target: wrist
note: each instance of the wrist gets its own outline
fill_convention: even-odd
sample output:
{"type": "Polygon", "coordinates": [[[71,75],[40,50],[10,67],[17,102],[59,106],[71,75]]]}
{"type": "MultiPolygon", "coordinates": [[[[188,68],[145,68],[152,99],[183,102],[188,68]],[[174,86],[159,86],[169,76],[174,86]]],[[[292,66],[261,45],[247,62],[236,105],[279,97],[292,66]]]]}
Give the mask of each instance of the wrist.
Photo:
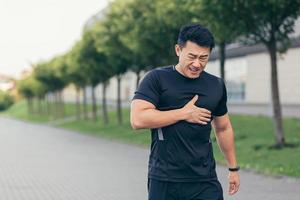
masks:
{"type": "Polygon", "coordinates": [[[236,172],[240,170],[240,167],[238,166],[234,166],[236,167],[230,167],[227,169],[231,172],[236,172]]]}
{"type": "Polygon", "coordinates": [[[179,110],[178,108],[178,117],[179,121],[182,120],[186,120],[187,116],[186,118],[187,114],[188,113],[186,113],[184,108],[180,108],[179,110]]]}

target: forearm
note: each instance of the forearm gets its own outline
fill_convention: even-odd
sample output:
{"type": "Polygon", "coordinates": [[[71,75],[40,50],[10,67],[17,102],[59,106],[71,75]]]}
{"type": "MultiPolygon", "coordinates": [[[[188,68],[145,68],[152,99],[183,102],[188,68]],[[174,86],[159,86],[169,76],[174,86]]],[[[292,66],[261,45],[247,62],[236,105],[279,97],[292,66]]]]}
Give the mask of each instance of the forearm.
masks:
{"type": "Polygon", "coordinates": [[[134,129],[151,128],[158,128],[170,125],[184,119],[184,114],[182,110],[183,109],[177,109],[165,111],[160,111],[156,109],[146,109],[133,116],[131,116],[132,120],[131,118],[132,125],[134,129]]]}
{"type": "Polygon", "coordinates": [[[153,104],[146,101],[137,99],[132,101],[131,108],[130,117],[131,125],[134,129],[151,128],[157,128],[164,127],[169,125],[174,124],[179,121],[184,120],[191,123],[206,124],[211,120],[211,112],[204,108],[199,108],[194,105],[199,97],[196,94],[184,107],[177,109],[170,110],[166,111],[161,111],[157,109],[153,104]]]}
{"type": "Polygon", "coordinates": [[[232,129],[230,126],[230,128],[220,131],[216,131],[216,135],[218,143],[220,148],[223,153],[229,167],[236,167],[237,165],[235,150],[234,139],[234,134],[232,129]]]}

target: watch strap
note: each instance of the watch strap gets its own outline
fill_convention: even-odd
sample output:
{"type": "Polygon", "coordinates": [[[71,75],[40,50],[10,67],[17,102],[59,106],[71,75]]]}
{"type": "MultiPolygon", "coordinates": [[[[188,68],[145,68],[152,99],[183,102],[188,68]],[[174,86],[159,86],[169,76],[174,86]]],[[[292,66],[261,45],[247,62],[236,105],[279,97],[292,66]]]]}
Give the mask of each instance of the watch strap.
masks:
{"type": "Polygon", "coordinates": [[[234,172],[239,171],[240,167],[239,166],[232,168],[228,168],[229,171],[234,172]]]}

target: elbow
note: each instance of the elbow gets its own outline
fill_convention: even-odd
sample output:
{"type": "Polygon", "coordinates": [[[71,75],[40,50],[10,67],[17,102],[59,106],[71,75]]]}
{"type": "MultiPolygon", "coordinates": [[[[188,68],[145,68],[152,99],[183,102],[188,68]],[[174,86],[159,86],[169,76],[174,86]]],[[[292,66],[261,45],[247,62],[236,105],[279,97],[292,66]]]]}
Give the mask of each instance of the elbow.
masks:
{"type": "Polygon", "coordinates": [[[133,108],[130,113],[130,121],[131,127],[135,130],[149,128],[151,128],[147,125],[149,125],[149,118],[147,113],[144,112],[148,109],[135,109],[133,108]]]}
{"type": "Polygon", "coordinates": [[[135,122],[131,122],[131,125],[132,129],[136,130],[145,128],[140,124],[135,122]]]}
{"type": "Polygon", "coordinates": [[[136,130],[140,129],[144,128],[143,127],[140,121],[136,119],[132,118],[131,119],[130,121],[132,129],[136,130]]]}
{"type": "Polygon", "coordinates": [[[138,130],[139,128],[139,127],[135,122],[131,121],[131,126],[133,130],[138,130]]]}

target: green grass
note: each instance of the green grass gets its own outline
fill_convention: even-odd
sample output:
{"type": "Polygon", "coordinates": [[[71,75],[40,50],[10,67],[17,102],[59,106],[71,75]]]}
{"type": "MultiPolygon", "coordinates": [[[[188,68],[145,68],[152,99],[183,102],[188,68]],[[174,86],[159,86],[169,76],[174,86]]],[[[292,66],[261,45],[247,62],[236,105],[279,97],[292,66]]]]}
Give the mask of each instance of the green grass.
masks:
{"type": "MultiPolygon", "coordinates": [[[[29,113],[27,108],[27,104],[26,101],[20,101],[16,103],[6,111],[4,112],[0,112],[0,115],[5,116],[12,117],[27,121],[39,123],[44,123],[60,119],[60,117],[55,116],[53,113],[54,105],[52,104],[50,105],[50,109],[52,109],[52,114],[48,115],[44,109],[40,114],[37,108],[37,103],[35,100],[34,105],[34,111],[33,113],[29,113]]],[[[75,107],[76,107],[74,103],[69,103],[65,104],[65,113],[64,117],[68,117],[76,115],[75,114],[75,107]]],[[[92,106],[88,104],[88,111],[92,111],[92,106]]],[[[43,108],[45,108],[46,104],[44,101],[42,104],[43,108]]]]}
{"type": "MultiPolygon", "coordinates": [[[[252,116],[232,115],[231,119],[235,132],[235,141],[237,152],[237,158],[242,168],[250,169],[267,174],[286,175],[300,177],[300,119],[296,119],[288,118],[284,119],[284,123],[285,137],[290,147],[286,147],[280,150],[272,148],[275,142],[273,131],[273,124],[270,118],[259,116],[252,116]]],[[[222,163],[226,162],[222,159],[222,155],[219,150],[215,150],[216,159],[222,163]]]]}
{"type": "Polygon", "coordinates": [[[116,112],[109,113],[109,117],[110,121],[108,125],[104,125],[101,121],[99,122],[95,122],[91,120],[87,121],[82,120],[78,121],[68,122],[60,125],[60,127],[78,131],[85,133],[88,133],[104,137],[108,139],[117,140],[130,144],[134,144],[142,146],[148,146],[150,143],[150,135],[149,130],[142,130],[134,131],[130,126],[128,117],[129,115],[129,109],[123,109],[124,122],[123,125],[118,125],[116,119],[116,112]]]}
{"type": "Polygon", "coordinates": [[[17,103],[16,103],[6,111],[1,113],[2,116],[5,116],[17,118],[19,119],[28,121],[41,123],[50,121],[52,118],[51,116],[43,115],[28,114],[26,103],[25,101],[21,101],[17,103]]]}
{"type": "MultiPolygon", "coordinates": [[[[231,115],[231,119],[235,132],[235,141],[238,161],[240,166],[244,169],[249,169],[258,172],[271,175],[286,175],[296,177],[300,177],[300,119],[286,118],[284,120],[285,138],[290,147],[285,148],[280,150],[271,148],[275,141],[273,133],[273,125],[271,119],[266,117],[257,116],[231,115]]],[[[131,129],[129,121],[129,109],[124,109],[123,112],[124,121],[123,125],[118,125],[116,119],[116,113],[114,112],[109,113],[110,122],[109,125],[104,125],[99,119],[99,122],[93,122],[92,120],[84,121],[75,121],[64,123],[60,127],[103,137],[108,139],[121,141],[126,143],[138,145],[149,148],[150,142],[150,130],[143,130],[135,131],[131,129]]],[[[5,115],[36,122],[46,122],[50,120],[48,116],[27,115],[26,105],[22,102],[17,104],[7,111],[5,115]]],[[[220,164],[225,164],[225,161],[216,144],[216,142],[214,142],[214,151],[216,159],[220,164]]],[[[68,115],[74,114],[75,106],[71,104],[66,107],[70,110],[67,111],[68,115]]],[[[214,136],[213,141],[215,141],[214,136]]]]}

